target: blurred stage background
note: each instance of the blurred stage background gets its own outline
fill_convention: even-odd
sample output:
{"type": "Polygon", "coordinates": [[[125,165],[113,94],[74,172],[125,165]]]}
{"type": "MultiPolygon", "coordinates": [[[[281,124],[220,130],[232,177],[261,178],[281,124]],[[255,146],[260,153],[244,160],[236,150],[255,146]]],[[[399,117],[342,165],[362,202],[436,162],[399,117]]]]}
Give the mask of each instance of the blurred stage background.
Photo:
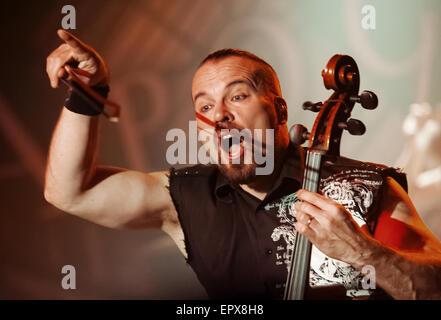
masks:
{"type": "Polygon", "coordinates": [[[166,170],[165,152],[169,144],[165,140],[165,133],[173,127],[188,129],[188,120],[194,119],[190,94],[192,76],[202,58],[211,51],[226,47],[235,47],[251,51],[269,62],[279,74],[289,109],[289,125],[301,122],[310,128],[315,115],[301,109],[302,102],[326,100],[330,93],[323,87],[321,71],[332,54],[345,53],[354,57],[360,69],[362,89],[376,91],[381,105],[374,111],[365,111],[358,104],[353,116],[366,124],[367,132],[363,137],[344,136],[342,155],[393,166],[400,165],[409,171],[410,193],[425,222],[437,236],[441,238],[441,166],[441,116],[422,103],[429,103],[434,110],[441,101],[441,1],[345,0],[338,1],[234,0],[72,1],[2,1],[0,25],[1,42],[0,117],[0,299],[51,299],[153,299],[206,298],[205,293],[192,271],[167,236],[158,231],[116,231],[97,226],[60,212],[43,200],[43,175],[50,138],[66,94],[65,88],[54,90],[50,88],[45,69],[46,56],[61,43],[55,32],[61,25],[63,4],[75,5],[77,17],[75,35],[95,48],[104,58],[111,72],[111,97],[123,106],[121,123],[112,125],[102,118],[100,162],[144,171],[166,170]],[[62,265],[76,266],[77,290],[63,290],[60,286],[62,265]],[[367,3],[376,8],[376,30],[361,29],[361,9],[367,3]],[[409,106],[414,103],[413,112],[409,115],[409,106]],[[401,129],[406,118],[405,132],[401,129]]]}

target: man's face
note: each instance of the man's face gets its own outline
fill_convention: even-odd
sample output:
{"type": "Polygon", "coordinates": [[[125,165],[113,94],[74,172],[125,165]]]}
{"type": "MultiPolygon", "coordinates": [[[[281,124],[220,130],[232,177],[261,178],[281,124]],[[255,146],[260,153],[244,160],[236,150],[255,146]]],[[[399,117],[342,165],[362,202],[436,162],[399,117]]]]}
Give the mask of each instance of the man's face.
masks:
{"type": "MultiPolygon", "coordinates": [[[[260,63],[247,58],[234,56],[218,60],[208,61],[198,69],[193,79],[192,88],[192,95],[195,111],[211,121],[216,125],[217,149],[219,168],[232,183],[251,183],[255,176],[256,163],[253,156],[250,164],[244,162],[244,153],[252,154],[255,143],[254,133],[256,128],[262,130],[262,154],[266,154],[267,143],[274,145],[274,141],[266,141],[265,129],[277,129],[278,121],[274,106],[274,94],[270,93],[266,85],[265,71],[260,63]],[[221,129],[236,129],[240,131],[248,128],[253,135],[252,141],[241,139],[239,144],[234,144],[230,139],[230,145],[224,143],[228,137],[221,129]]],[[[198,128],[207,128],[207,126],[198,119],[198,128]]],[[[212,145],[207,148],[213,147],[214,140],[207,142],[212,145]]],[[[273,136],[277,137],[276,131],[273,136]]]]}

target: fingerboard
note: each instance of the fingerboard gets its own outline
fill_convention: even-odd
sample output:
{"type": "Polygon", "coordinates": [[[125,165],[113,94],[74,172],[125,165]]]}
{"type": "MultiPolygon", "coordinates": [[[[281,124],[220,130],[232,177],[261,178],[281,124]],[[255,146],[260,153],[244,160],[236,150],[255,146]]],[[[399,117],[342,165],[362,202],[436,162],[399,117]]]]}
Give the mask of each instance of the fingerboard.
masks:
{"type": "MultiPolygon", "coordinates": [[[[305,291],[309,283],[310,260],[312,244],[306,237],[298,233],[297,233],[294,246],[285,287],[284,300],[303,300],[305,297],[305,291]]],[[[307,150],[305,164],[303,179],[302,188],[316,193],[319,189],[320,181],[320,173],[322,158],[322,154],[316,151],[307,150]]]]}

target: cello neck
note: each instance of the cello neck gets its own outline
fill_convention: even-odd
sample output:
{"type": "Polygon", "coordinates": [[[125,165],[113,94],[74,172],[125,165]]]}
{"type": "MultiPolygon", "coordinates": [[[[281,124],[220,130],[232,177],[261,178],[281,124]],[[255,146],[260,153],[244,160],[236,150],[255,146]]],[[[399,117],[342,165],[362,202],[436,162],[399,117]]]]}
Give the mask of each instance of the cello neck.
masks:
{"type": "MultiPolygon", "coordinates": [[[[303,300],[305,296],[305,291],[308,285],[309,280],[310,258],[312,245],[310,241],[301,234],[297,233],[294,246],[288,273],[287,280],[285,285],[284,300],[303,300]]],[[[312,192],[316,192],[319,190],[320,178],[320,172],[322,159],[322,155],[320,152],[307,150],[305,164],[302,188],[312,192]]]]}
{"type": "Polygon", "coordinates": [[[320,180],[320,172],[322,159],[322,155],[320,152],[316,151],[307,150],[305,163],[305,167],[303,177],[303,181],[302,188],[309,191],[313,192],[317,192],[319,190],[320,180]]]}

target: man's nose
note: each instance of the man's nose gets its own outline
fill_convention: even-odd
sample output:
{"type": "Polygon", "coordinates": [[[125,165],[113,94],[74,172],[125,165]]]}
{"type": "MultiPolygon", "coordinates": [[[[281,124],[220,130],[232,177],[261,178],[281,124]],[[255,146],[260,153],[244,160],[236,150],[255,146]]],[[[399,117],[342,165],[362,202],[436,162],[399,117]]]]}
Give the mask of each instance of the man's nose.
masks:
{"type": "Polygon", "coordinates": [[[234,116],[233,115],[230,111],[228,107],[226,106],[224,102],[220,103],[215,107],[214,120],[215,123],[220,122],[230,122],[234,120],[234,116]]]}

